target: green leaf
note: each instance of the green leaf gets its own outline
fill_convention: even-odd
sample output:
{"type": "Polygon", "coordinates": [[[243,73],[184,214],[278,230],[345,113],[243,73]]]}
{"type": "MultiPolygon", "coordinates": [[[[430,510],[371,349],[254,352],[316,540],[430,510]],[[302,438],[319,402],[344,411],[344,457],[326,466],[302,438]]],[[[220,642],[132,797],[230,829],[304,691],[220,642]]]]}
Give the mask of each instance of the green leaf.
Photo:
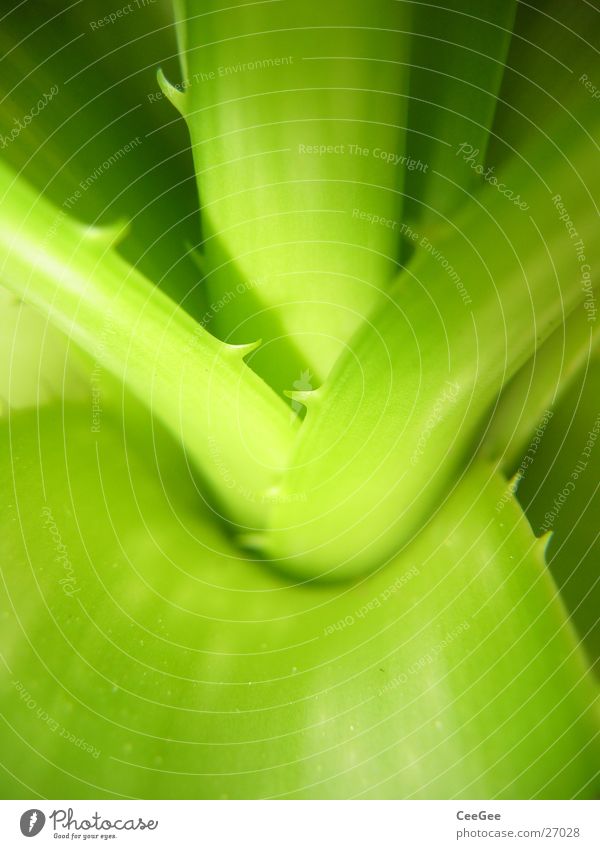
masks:
{"type": "Polygon", "coordinates": [[[500,460],[502,470],[510,477],[515,474],[524,454],[528,455],[532,440],[534,447],[538,444],[546,424],[552,416],[555,405],[569,389],[573,382],[589,369],[600,340],[599,324],[590,321],[587,310],[579,309],[559,328],[555,331],[530,360],[517,373],[503,390],[487,429],[482,450],[488,458],[500,460]]]}
{"type": "Polygon", "coordinates": [[[488,164],[498,167],[509,158],[521,158],[523,145],[533,145],[537,150],[536,160],[543,162],[546,152],[559,147],[566,158],[570,156],[569,147],[561,144],[561,139],[555,137],[555,127],[566,120],[575,128],[591,137],[597,149],[597,114],[593,83],[600,67],[597,39],[598,5],[585,0],[567,5],[559,0],[535,0],[518,4],[514,35],[507,58],[488,153],[488,164]]]}
{"type": "Polygon", "coordinates": [[[123,383],[185,444],[194,463],[199,466],[211,489],[232,519],[249,528],[262,527],[265,499],[288,458],[296,424],[278,397],[245,365],[244,358],[256,345],[233,346],[220,342],[111,249],[121,229],[103,230],[82,227],[42,198],[0,162],[0,258],[3,262],[0,274],[8,289],[44,313],[55,326],[95,359],[99,373],[97,393],[101,399],[102,369],[123,383]]]}
{"type": "Polygon", "coordinates": [[[590,798],[598,794],[595,690],[537,542],[513,501],[499,515],[494,508],[506,485],[484,465],[473,466],[420,539],[385,569],[353,586],[292,585],[270,568],[241,558],[199,505],[181,453],[128,405],[121,411],[134,432],[107,416],[99,433],[90,433],[89,411],[74,407],[15,415],[2,426],[2,589],[0,616],[3,751],[0,787],[4,797],[119,798],[303,797],[448,798],[590,798]]]}
{"type": "Polygon", "coordinates": [[[591,798],[599,796],[598,691],[582,643],[597,658],[596,410],[596,364],[581,351],[597,320],[595,271],[598,266],[598,112],[593,79],[599,51],[588,42],[598,12],[589,4],[519,4],[511,46],[507,45],[515,4],[466,4],[304,2],[204,4],[176,1],[182,81],[173,87],[174,33],[162,4],[105,28],[90,25],[107,10],[95,0],[30,21],[18,7],[6,18],[0,122],[23,118],[46,89],[59,88],[13,140],[0,136],[0,282],[18,301],[1,296],[4,363],[0,393],[11,404],[0,424],[0,715],[4,732],[0,790],[6,797],[591,798]],[[531,528],[498,467],[513,463],[554,385],[564,392],[518,492],[531,528]],[[203,213],[198,233],[184,118],[190,129],[203,213]],[[161,64],[160,89],[184,115],[174,119],[150,74],[161,64]],[[416,216],[420,200],[453,220],[416,216]],[[196,295],[202,277],[210,298],[200,313],[196,295]],[[185,241],[203,246],[192,270],[185,241]],[[88,352],[76,376],[71,348],[88,352]],[[91,404],[64,402],[82,388],[91,404]],[[132,236],[113,223],[124,211],[132,236]],[[276,395],[286,388],[292,411],[276,395]],[[142,141],[124,152],[135,131],[142,141]]]}
{"type": "Polygon", "coordinates": [[[428,165],[426,172],[409,171],[406,183],[407,215],[414,220],[448,215],[465,200],[465,192],[473,192],[479,184],[474,170],[466,169],[457,154],[458,146],[467,142],[484,163],[512,33],[517,3],[486,0],[475,5],[469,0],[455,0],[445,7],[420,1],[414,4],[410,59],[410,104],[407,117],[409,149],[428,165]]]}
{"type": "Polygon", "coordinates": [[[379,0],[368,4],[305,0],[301,3],[205,3],[200,11],[195,3],[178,2],[178,27],[182,58],[183,92],[169,93],[190,128],[201,206],[208,289],[215,302],[228,295],[227,307],[214,316],[215,331],[225,338],[262,337],[270,343],[251,360],[254,368],[279,389],[289,389],[307,368],[319,384],[394,273],[399,256],[403,185],[407,171],[404,150],[410,14],[408,4],[379,0]],[[375,63],[358,60],[375,56],[383,61],[375,63]]]}
{"type": "Polygon", "coordinates": [[[569,140],[569,161],[559,148],[539,162],[533,149],[498,173],[500,184],[518,190],[525,209],[491,183],[457,213],[450,229],[416,236],[414,257],[398,284],[340,357],[329,379],[307,400],[308,414],[301,428],[290,468],[279,484],[281,496],[273,508],[263,550],[297,575],[339,579],[381,566],[423,527],[477,451],[487,415],[504,385],[575,308],[585,315],[584,324],[593,322],[597,310],[592,271],[600,262],[596,197],[600,189],[595,146],[575,125],[558,126],[557,141],[569,140]],[[557,195],[577,226],[575,240],[555,202],[557,195]],[[587,179],[574,179],[574,171],[587,179]]]}
{"type": "Polygon", "coordinates": [[[39,313],[0,288],[0,415],[5,414],[9,407],[16,408],[36,407],[49,401],[64,398],[68,400],[83,400],[88,394],[86,382],[79,364],[69,349],[68,340],[39,313]]]}
{"type": "Polygon", "coordinates": [[[597,518],[600,511],[600,411],[598,405],[598,387],[600,379],[600,361],[596,354],[575,378],[567,392],[553,408],[554,415],[542,432],[541,438],[532,440],[518,465],[520,470],[517,495],[535,532],[539,534],[553,531],[548,548],[549,564],[569,612],[592,661],[597,667],[600,656],[600,582],[598,576],[598,564],[600,560],[600,537],[597,518]]]}
{"type": "Polygon", "coordinates": [[[0,38],[0,156],[57,206],[87,224],[102,225],[124,218],[130,222],[130,232],[119,248],[124,256],[198,318],[206,309],[197,271],[185,245],[196,238],[197,214],[193,166],[185,124],[174,121],[171,108],[161,100],[155,76],[158,64],[176,70],[174,29],[168,3],[156,2],[130,11],[109,25],[102,19],[114,10],[102,0],[88,0],[59,8],[54,4],[38,4],[34,18],[20,5],[3,17],[0,38]]]}

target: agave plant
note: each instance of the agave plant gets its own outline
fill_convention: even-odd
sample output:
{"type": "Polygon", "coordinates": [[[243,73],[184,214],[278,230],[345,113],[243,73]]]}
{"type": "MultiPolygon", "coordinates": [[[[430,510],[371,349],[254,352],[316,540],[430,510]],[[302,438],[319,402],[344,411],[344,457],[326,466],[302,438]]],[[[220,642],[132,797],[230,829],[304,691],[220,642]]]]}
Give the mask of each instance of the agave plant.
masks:
{"type": "Polygon", "coordinates": [[[0,269],[2,312],[1,618],[2,792],[7,797],[118,798],[308,797],[315,798],[586,798],[598,794],[598,689],[592,668],[599,649],[597,573],[598,376],[597,304],[600,94],[599,17],[592,3],[540,3],[269,0],[255,3],[177,0],[172,14],[164,3],[45,5],[43,21],[23,2],[3,18],[0,269]]]}

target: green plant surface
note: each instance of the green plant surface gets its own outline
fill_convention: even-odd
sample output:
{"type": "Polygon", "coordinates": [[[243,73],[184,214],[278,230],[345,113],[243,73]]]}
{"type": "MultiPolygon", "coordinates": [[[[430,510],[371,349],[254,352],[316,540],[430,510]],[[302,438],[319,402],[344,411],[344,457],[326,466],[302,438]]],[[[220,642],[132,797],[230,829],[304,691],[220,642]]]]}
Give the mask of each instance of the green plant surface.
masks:
{"type": "Polygon", "coordinates": [[[553,532],[548,547],[548,563],[565,602],[587,649],[589,661],[597,667],[600,656],[600,623],[598,615],[600,604],[600,581],[597,576],[600,559],[600,537],[597,518],[600,506],[600,456],[596,448],[600,432],[600,411],[598,407],[598,387],[600,379],[600,361],[596,353],[571,383],[567,392],[553,408],[554,414],[544,429],[540,440],[534,438],[524,453],[524,460],[511,469],[511,473],[522,472],[516,492],[534,531],[539,534],[553,532]]]}
{"type": "Polygon", "coordinates": [[[4,258],[2,278],[7,289],[46,314],[54,324],[94,358],[98,365],[126,384],[183,440],[195,462],[202,466],[206,479],[239,523],[253,528],[259,520],[273,480],[284,466],[290,449],[294,428],[284,403],[243,363],[253,344],[237,346],[221,343],[110,248],[122,229],[83,228],[37,195],[5,166],[0,164],[0,189],[2,193],[0,249],[4,258]]]}
{"type": "MultiPolygon", "coordinates": [[[[598,752],[595,736],[595,692],[559,596],[544,564],[543,549],[514,502],[499,515],[494,508],[506,485],[485,465],[474,466],[419,540],[384,569],[355,585],[293,585],[262,564],[244,560],[202,509],[178,449],[142,417],[133,436],[109,421],[98,435],[90,435],[88,410],[73,406],[20,415],[2,427],[2,491],[10,505],[1,522],[6,555],[2,594],[3,716],[3,793],[50,796],[58,785],[66,797],[373,797],[549,798],[593,795],[598,752]],[[50,729],[44,715],[102,754],[96,757],[50,729]],[[37,707],[25,710],[20,681],[37,707]],[[156,455],[154,466],[147,465],[148,442],[156,455]],[[67,559],[56,560],[57,539],[67,559]]],[[[136,412],[127,403],[123,413],[136,423],[136,412]]]]}
{"type": "Polygon", "coordinates": [[[0,289],[0,415],[7,415],[9,405],[14,409],[26,409],[61,398],[83,400],[88,397],[88,384],[81,372],[68,357],[68,340],[39,313],[16,298],[8,291],[0,289]]]}
{"type": "Polygon", "coordinates": [[[460,0],[434,10],[428,3],[414,3],[410,59],[410,94],[407,122],[410,132],[409,142],[419,151],[419,156],[429,165],[425,175],[416,170],[408,172],[406,181],[407,213],[411,219],[436,219],[441,215],[448,215],[462,203],[465,191],[477,191],[479,177],[472,169],[466,169],[456,154],[457,147],[467,139],[473,149],[478,150],[481,161],[485,160],[512,35],[517,4],[513,2],[496,3],[492,0],[485,0],[476,7],[468,0],[460,0]]]}
{"type": "Polygon", "coordinates": [[[0,76],[0,793],[7,798],[390,798],[545,799],[598,798],[599,745],[598,490],[599,448],[597,316],[600,62],[598,10],[590,3],[378,0],[369,3],[305,0],[152,3],[131,8],[89,0],[74,6],[15,4],[2,20],[0,76]]]}
{"type": "Polygon", "coordinates": [[[578,378],[585,374],[596,357],[600,337],[597,324],[590,323],[586,311],[578,308],[548,339],[505,387],[499,399],[485,436],[483,451],[488,457],[501,458],[503,471],[509,476],[515,473],[532,437],[536,433],[541,420],[553,413],[553,409],[578,378]]]}
{"type": "MultiPolygon", "coordinates": [[[[504,385],[583,298],[580,264],[546,187],[526,164],[518,162],[503,175],[507,185],[520,185],[530,211],[518,211],[492,186],[455,216],[454,227],[435,241],[435,252],[426,247],[417,251],[397,286],[341,356],[326,383],[306,399],[308,412],[289,471],[281,482],[282,497],[273,510],[270,535],[264,541],[265,550],[301,574],[340,576],[358,573],[392,555],[422,525],[478,444],[475,437],[485,412],[504,385]],[[440,255],[456,270],[471,301],[468,305],[440,264],[440,255]],[[302,532],[303,551],[297,552],[296,534],[302,532]]],[[[586,138],[567,163],[559,153],[544,162],[553,187],[578,214],[578,227],[591,264],[598,262],[596,179],[578,185],[573,179],[573,160],[585,168],[595,149],[586,138]]],[[[588,315],[581,302],[577,307],[589,327],[588,315]]]]}
{"type": "Polygon", "coordinates": [[[341,349],[376,301],[377,291],[394,275],[401,242],[396,228],[372,226],[367,237],[360,215],[376,213],[388,222],[401,220],[404,170],[374,153],[394,157],[404,150],[407,83],[406,36],[410,16],[404,4],[383,0],[368,5],[310,0],[300,3],[219,4],[176,3],[184,89],[171,95],[189,126],[202,209],[204,260],[207,290],[216,301],[238,281],[252,285],[214,320],[218,334],[245,334],[271,340],[253,364],[274,383],[290,389],[301,368],[308,368],[318,383],[326,376],[341,349]],[[354,61],[353,57],[376,50],[384,61],[371,65],[354,61]]]}
{"type": "Polygon", "coordinates": [[[87,1],[58,8],[51,1],[35,28],[30,15],[14,12],[3,17],[0,33],[0,128],[8,138],[39,98],[57,92],[24,131],[2,149],[2,159],[23,176],[61,210],[88,225],[110,225],[121,218],[130,222],[129,232],[118,248],[127,259],[199,319],[205,312],[204,292],[196,267],[182,247],[195,239],[198,207],[186,128],[182,121],[174,124],[170,104],[160,100],[155,71],[159,64],[176,74],[176,44],[167,3],[157,2],[145,6],[142,14],[121,16],[117,26],[92,28],[90,24],[108,12],[103,3],[87,1]],[[177,217],[168,213],[177,208],[177,217]]]}

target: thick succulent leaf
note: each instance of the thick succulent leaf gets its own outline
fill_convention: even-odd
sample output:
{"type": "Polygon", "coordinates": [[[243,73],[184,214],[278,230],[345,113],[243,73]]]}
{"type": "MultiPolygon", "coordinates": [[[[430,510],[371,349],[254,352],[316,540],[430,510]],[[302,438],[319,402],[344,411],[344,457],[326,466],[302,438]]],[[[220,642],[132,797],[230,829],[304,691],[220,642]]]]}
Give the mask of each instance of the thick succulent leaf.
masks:
{"type": "Polygon", "coordinates": [[[600,582],[599,575],[600,553],[600,538],[598,518],[600,512],[600,408],[598,401],[598,388],[600,384],[600,361],[596,354],[574,379],[567,393],[553,408],[554,414],[539,436],[534,434],[522,457],[510,472],[519,473],[517,494],[536,533],[554,532],[548,548],[549,564],[570,613],[591,658],[597,666],[600,655],[600,582]]]}
{"type": "Polygon", "coordinates": [[[5,415],[10,406],[17,409],[31,407],[62,398],[84,400],[88,395],[88,387],[79,364],[69,350],[68,340],[39,313],[16,298],[10,293],[0,288],[0,415],[5,415]]]}
{"type": "Polygon", "coordinates": [[[580,309],[573,313],[565,323],[557,329],[505,387],[495,407],[483,441],[482,452],[489,458],[499,460],[504,473],[512,477],[530,447],[539,443],[546,425],[553,414],[553,408],[576,380],[586,375],[600,344],[600,330],[597,322],[590,322],[587,311],[580,309]]]}
{"type": "Polygon", "coordinates": [[[558,122],[555,128],[556,147],[539,158],[534,145],[523,149],[523,158],[510,161],[498,175],[499,185],[489,184],[456,214],[451,227],[418,241],[412,261],[398,284],[340,357],[326,383],[310,396],[301,396],[308,408],[290,467],[280,484],[281,498],[274,504],[264,549],[297,575],[339,578],[377,567],[426,523],[474,452],[496,398],[505,384],[576,307],[591,326],[598,309],[593,288],[600,259],[597,199],[600,187],[597,145],[573,122],[558,122]],[[554,198],[558,195],[577,231],[575,240],[554,198]],[[498,188],[519,191],[519,201],[498,188]]]}
{"type": "Polygon", "coordinates": [[[410,58],[410,103],[407,116],[407,145],[428,167],[425,173],[415,170],[407,172],[407,217],[415,219],[451,214],[453,208],[464,202],[464,191],[477,190],[478,178],[474,171],[465,168],[457,153],[459,145],[467,142],[485,160],[489,136],[512,34],[517,3],[488,0],[475,4],[470,0],[457,0],[445,5],[422,2],[414,3],[410,58]]]}
{"type": "Polygon", "coordinates": [[[172,109],[161,100],[155,76],[158,64],[177,71],[176,46],[169,3],[150,3],[122,14],[123,3],[94,0],[64,5],[28,0],[2,16],[0,37],[0,156],[63,210],[89,224],[111,224],[122,217],[131,222],[129,235],[120,248],[130,262],[139,263],[143,272],[199,318],[205,312],[199,275],[186,246],[197,233],[197,204],[188,136],[183,121],[173,121],[172,109]],[[103,20],[118,9],[122,12],[113,23],[103,20]]]}
{"type": "Polygon", "coordinates": [[[102,370],[129,388],[183,443],[228,517],[245,527],[261,527],[267,495],[288,459],[297,423],[277,396],[243,361],[255,344],[236,346],[219,341],[112,249],[119,232],[83,227],[61,213],[0,161],[0,272],[8,290],[34,307],[95,360],[97,372],[95,406],[102,403],[102,370]]]}
{"type": "MultiPolygon", "coordinates": [[[[88,411],[69,408],[14,415],[2,426],[1,489],[2,493],[1,708],[3,728],[0,785],[4,797],[291,797],[559,798],[597,796],[596,693],[537,542],[513,501],[499,515],[494,508],[506,486],[484,466],[473,466],[427,531],[387,568],[356,585],[290,585],[269,566],[242,559],[200,507],[181,455],[147,421],[139,420],[134,435],[106,417],[99,432],[90,434],[88,411]]],[[[130,428],[136,418],[124,408],[130,428]]]]}
{"type": "MultiPolygon", "coordinates": [[[[596,118],[600,67],[600,11],[597,3],[579,0],[566,4],[560,0],[534,0],[518,4],[515,25],[515,32],[508,54],[488,150],[488,164],[498,167],[503,161],[522,154],[522,145],[533,139],[541,160],[559,141],[553,136],[557,121],[568,117],[597,140],[596,118]]],[[[569,148],[563,148],[564,156],[569,156],[569,148]]]]}
{"type": "Polygon", "coordinates": [[[408,165],[404,142],[407,84],[407,52],[410,39],[410,5],[389,0],[375,0],[369,4],[314,0],[250,3],[236,1],[230,4],[181,2],[177,4],[184,92],[166,92],[184,115],[190,129],[202,209],[207,286],[215,302],[227,295],[226,308],[216,311],[213,324],[220,335],[263,337],[270,343],[253,357],[252,365],[278,387],[290,389],[303,370],[311,371],[314,386],[328,373],[336,357],[394,273],[399,253],[403,186],[408,165]]]}

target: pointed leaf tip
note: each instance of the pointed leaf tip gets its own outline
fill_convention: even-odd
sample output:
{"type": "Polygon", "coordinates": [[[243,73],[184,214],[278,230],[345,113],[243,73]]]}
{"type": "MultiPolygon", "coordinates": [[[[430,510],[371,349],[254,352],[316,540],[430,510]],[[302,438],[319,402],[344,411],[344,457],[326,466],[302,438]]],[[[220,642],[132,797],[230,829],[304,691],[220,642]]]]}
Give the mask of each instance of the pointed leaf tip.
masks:
{"type": "Polygon", "coordinates": [[[130,229],[130,222],[125,219],[120,219],[112,224],[108,225],[95,226],[85,227],[83,231],[84,238],[88,241],[94,242],[102,245],[106,248],[116,247],[128,234],[130,229]]]}
{"type": "Polygon", "coordinates": [[[522,471],[520,469],[507,480],[507,488],[510,493],[515,497],[519,485],[523,475],[522,471]]]}
{"type": "Polygon", "coordinates": [[[168,81],[161,67],[157,72],[157,80],[160,88],[163,94],[182,115],[186,115],[186,107],[185,109],[186,99],[185,92],[179,89],[168,81]]]}
{"type": "Polygon", "coordinates": [[[224,343],[224,347],[227,354],[233,355],[237,359],[243,360],[247,356],[257,349],[262,345],[262,339],[260,339],[250,343],[238,344],[232,344],[224,343]]]}
{"type": "Polygon", "coordinates": [[[536,546],[537,550],[543,561],[546,565],[548,562],[548,550],[554,534],[554,530],[548,530],[539,537],[536,542],[536,546]]]}

